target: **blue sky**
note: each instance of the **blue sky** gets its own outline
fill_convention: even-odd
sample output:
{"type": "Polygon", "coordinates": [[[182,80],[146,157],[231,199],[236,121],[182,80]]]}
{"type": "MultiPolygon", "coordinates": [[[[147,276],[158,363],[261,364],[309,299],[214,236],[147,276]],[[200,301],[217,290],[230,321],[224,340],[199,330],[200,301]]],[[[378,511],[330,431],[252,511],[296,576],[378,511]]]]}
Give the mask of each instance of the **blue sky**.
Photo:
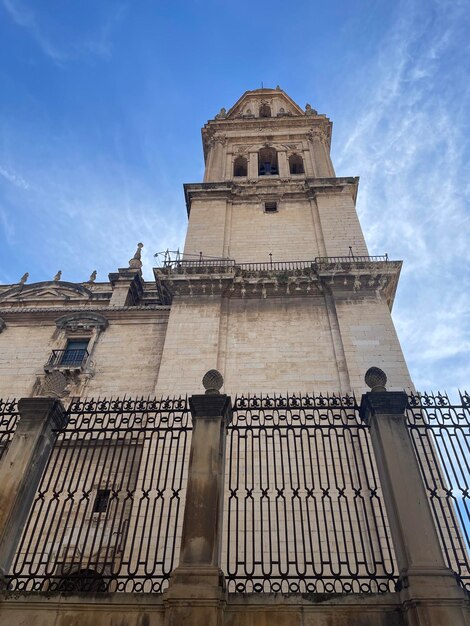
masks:
{"type": "Polygon", "coordinates": [[[469,240],[470,152],[469,143],[470,93],[470,9],[467,0],[359,0],[320,2],[299,0],[293,5],[275,0],[265,3],[199,1],[115,0],[0,0],[0,283],[14,283],[28,270],[32,281],[49,280],[61,268],[63,280],[82,281],[96,268],[100,281],[130,258],[138,241],[144,241],[145,275],[150,278],[153,252],[182,247],[186,225],[182,183],[201,181],[204,169],[199,128],[223,106],[229,108],[246,89],[279,85],[302,107],[307,102],[334,121],[332,153],[338,176],[360,175],[358,210],[371,252],[405,260],[393,317],[415,382],[419,389],[453,389],[470,385],[470,251],[469,240]]]}

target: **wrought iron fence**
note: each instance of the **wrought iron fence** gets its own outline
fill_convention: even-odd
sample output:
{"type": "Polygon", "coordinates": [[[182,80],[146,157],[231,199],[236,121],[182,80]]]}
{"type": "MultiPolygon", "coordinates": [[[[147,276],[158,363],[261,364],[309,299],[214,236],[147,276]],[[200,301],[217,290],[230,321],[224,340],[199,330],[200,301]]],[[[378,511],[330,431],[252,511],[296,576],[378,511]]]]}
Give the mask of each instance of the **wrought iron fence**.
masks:
{"type": "Polygon", "coordinates": [[[19,417],[17,403],[16,399],[6,400],[0,399],[0,460],[6,451],[15,431],[19,417]]]}
{"type": "MultiPolygon", "coordinates": [[[[367,426],[361,421],[356,400],[351,396],[291,396],[236,397],[227,437],[224,527],[222,565],[229,591],[332,593],[394,591],[398,578],[383,499],[367,426]]],[[[9,589],[31,591],[162,591],[178,562],[191,432],[191,421],[186,398],[123,400],[73,400],[68,411],[69,423],[59,434],[37,492],[9,576],[9,589]]],[[[460,395],[460,403],[452,403],[446,395],[419,394],[408,397],[407,422],[430,501],[445,558],[462,585],[470,591],[470,395],[460,395]]],[[[0,402],[0,454],[12,437],[18,416],[16,401],[0,402]]]]}
{"type": "Polygon", "coordinates": [[[222,568],[225,572],[229,591],[250,592],[377,592],[395,590],[397,575],[383,500],[367,428],[360,418],[354,397],[307,396],[236,398],[233,419],[228,431],[224,542],[222,568]]]}
{"type": "Polygon", "coordinates": [[[434,517],[444,555],[448,565],[456,574],[463,587],[470,591],[470,561],[469,557],[470,543],[470,395],[465,392],[460,394],[460,403],[453,403],[446,394],[418,394],[410,396],[407,412],[407,422],[434,517]]]}
{"type": "Polygon", "coordinates": [[[177,564],[186,486],[186,473],[191,430],[191,424],[186,398],[168,399],[79,400],[70,404],[68,426],[60,433],[39,487],[10,573],[8,585],[11,590],[41,591],[144,591],[159,592],[164,588],[171,572],[177,564]]]}

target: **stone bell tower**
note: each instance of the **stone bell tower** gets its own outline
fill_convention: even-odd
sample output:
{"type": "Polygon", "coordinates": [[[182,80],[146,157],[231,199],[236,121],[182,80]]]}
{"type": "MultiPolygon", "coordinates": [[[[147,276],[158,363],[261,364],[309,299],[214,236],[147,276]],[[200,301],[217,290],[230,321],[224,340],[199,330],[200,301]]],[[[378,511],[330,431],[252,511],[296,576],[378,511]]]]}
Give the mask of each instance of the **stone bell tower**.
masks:
{"type": "Polygon", "coordinates": [[[355,207],[359,178],[336,176],[330,156],[332,121],[307,105],[304,111],[285,93],[278,88],[247,91],[228,112],[223,110],[202,129],[205,164],[204,182],[184,185],[189,222],[183,256],[169,260],[155,271],[157,286],[171,308],[156,393],[190,392],[199,387],[201,373],[215,367],[224,375],[226,393],[257,392],[363,392],[363,373],[373,364],[387,371],[390,389],[411,388],[411,381],[390,314],[402,262],[388,260],[387,256],[369,256],[355,207]]]}

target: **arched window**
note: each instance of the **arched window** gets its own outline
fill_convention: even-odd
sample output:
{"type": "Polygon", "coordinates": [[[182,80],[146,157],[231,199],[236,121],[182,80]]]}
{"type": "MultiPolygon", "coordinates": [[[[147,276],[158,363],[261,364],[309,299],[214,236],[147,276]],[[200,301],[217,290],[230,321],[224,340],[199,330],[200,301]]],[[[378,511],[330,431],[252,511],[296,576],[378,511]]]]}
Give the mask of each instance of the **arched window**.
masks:
{"type": "Polygon", "coordinates": [[[289,163],[290,173],[293,174],[302,174],[304,173],[304,169],[303,160],[301,156],[297,154],[292,154],[289,158],[289,163]]]}
{"type": "Polygon", "coordinates": [[[247,176],[247,160],[244,156],[239,156],[235,159],[234,164],[233,174],[236,178],[237,177],[247,176]]]}
{"type": "Polygon", "coordinates": [[[87,568],[71,572],[61,578],[59,585],[59,591],[70,593],[79,592],[102,592],[106,591],[106,582],[101,574],[92,569],[87,568]]]}
{"type": "Polygon", "coordinates": [[[266,104],[262,104],[260,107],[259,112],[259,117],[264,118],[272,117],[271,116],[271,110],[270,106],[266,104]]]}
{"type": "Polygon", "coordinates": [[[271,148],[264,148],[259,151],[258,158],[258,172],[259,176],[268,175],[278,175],[278,166],[277,153],[275,149],[271,148]]]}

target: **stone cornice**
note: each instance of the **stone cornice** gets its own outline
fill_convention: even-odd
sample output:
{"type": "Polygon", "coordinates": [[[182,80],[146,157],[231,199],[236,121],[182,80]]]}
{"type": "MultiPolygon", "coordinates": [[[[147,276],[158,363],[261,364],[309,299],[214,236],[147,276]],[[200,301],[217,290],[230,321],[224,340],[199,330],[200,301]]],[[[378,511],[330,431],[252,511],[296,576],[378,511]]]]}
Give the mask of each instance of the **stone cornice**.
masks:
{"type": "Polygon", "coordinates": [[[154,269],[156,280],[173,296],[195,297],[202,296],[219,296],[229,298],[243,298],[306,297],[322,296],[324,292],[334,293],[336,299],[358,299],[366,297],[377,297],[385,299],[391,309],[397,285],[402,263],[398,261],[372,262],[353,263],[313,263],[302,268],[272,269],[253,269],[234,264],[221,267],[188,267],[158,268],[154,269]]]}
{"type": "Polygon", "coordinates": [[[281,179],[278,175],[251,180],[198,183],[186,183],[184,187],[187,212],[189,217],[192,199],[214,199],[223,198],[234,201],[241,199],[252,202],[261,202],[264,195],[276,195],[281,198],[314,198],[320,194],[325,194],[349,192],[355,203],[357,195],[359,181],[359,177],[316,178],[281,179]]]}
{"type": "Polygon", "coordinates": [[[210,147],[216,134],[226,134],[232,132],[236,133],[236,139],[241,138],[239,133],[243,130],[246,131],[246,138],[253,137],[258,138],[264,134],[272,135],[291,131],[296,128],[300,128],[300,132],[304,134],[309,132],[319,133],[325,137],[328,145],[331,143],[332,123],[325,115],[293,115],[291,116],[282,116],[269,118],[245,117],[216,119],[208,122],[201,130],[203,144],[204,158],[206,161],[210,147]]]}
{"type": "Polygon", "coordinates": [[[107,320],[141,320],[145,319],[156,320],[156,313],[166,314],[170,311],[171,307],[167,305],[153,305],[149,306],[133,306],[97,308],[75,307],[13,307],[1,309],[2,318],[11,323],[16,321],[21,322],[38,322],[49,321],[55,324],[57,319],[60,314],[95,314],[105,316],[107,320]]]}

